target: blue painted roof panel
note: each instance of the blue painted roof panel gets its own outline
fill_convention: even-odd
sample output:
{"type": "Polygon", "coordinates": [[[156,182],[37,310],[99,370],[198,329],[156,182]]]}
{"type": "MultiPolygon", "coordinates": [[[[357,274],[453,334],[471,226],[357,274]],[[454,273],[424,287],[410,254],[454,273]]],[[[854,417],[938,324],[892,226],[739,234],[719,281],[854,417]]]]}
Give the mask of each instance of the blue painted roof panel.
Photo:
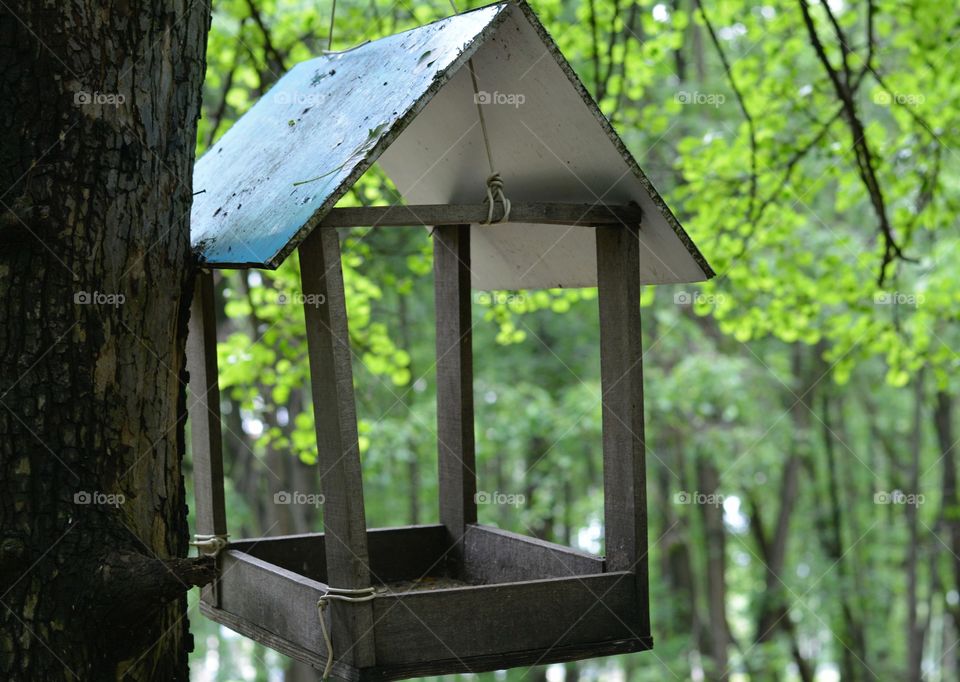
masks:
{"type": "Polygon", "coordinates": [[[486,29],[494,27],[507,5],[498,3],[340,52],[301,63],[287,72],[195,165],[191,239],[202,263],[215,267],[234,266],[277,267],[308,233],[312,216],[325,214],[446,82],[446,74],[456,70],[477,48],[486,29]]]}

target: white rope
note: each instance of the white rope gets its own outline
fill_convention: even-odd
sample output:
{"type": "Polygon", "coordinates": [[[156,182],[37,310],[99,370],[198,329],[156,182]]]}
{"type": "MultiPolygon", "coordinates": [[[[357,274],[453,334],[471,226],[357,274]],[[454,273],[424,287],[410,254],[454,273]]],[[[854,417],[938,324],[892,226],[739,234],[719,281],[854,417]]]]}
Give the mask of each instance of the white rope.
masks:
{"type": "MultiPolygon", "coordinates": [[[[480,224],[488,225],[495,223],[508,222],[511,204],[503,192],[504,184],[503,180],[495,168],[493,156],[479,92],[478,83],[472,58],[466,63],[470,74],[482,137],[490,172],[486,182],[486,190],[488,206],[488,219],[480,224]],[[504,209],[504,214],[499,220],[493,221],[495,198],[500,200],[504,209]]],[[[460,13],[454,0],[449,1],[456,15],[460,13]]]]}
{"type": "Polygon", "coordinates": [[[488,204],[488,213],[487,220],[480,223],[488,225],[497,222],[508,222],[511,208],[511,201],[505,197],[503,190],[503,181],[499,173],[494,172],[487,178],[486,185],[486,200],[488,204]],[[503,216],[496,221],[494,219],[495,201],[498,200],[503,204],[503,216]]]}
{"type": "Polygon", "coordinates": [[[355,589],[328,587],[326,593],[318,600],[317,605],[322,635],[327,649],[327,661],[323,672],[322,679],[327,680],[333,665],[334,650],[331,635],[326,626],[325,611],[331,600],[335,600],[352,603],[358,603],[370,601],[375,598],[375,588],[371,587],[355,589]]]}
{"type": "Polygon", "coordinates": [[[229,534],[194,534],[194,540],[190,542],[190,546],[197,547],[199,553],[208,556],[216,557],[222,549],[224,549],[229,543],[229,534]]]}

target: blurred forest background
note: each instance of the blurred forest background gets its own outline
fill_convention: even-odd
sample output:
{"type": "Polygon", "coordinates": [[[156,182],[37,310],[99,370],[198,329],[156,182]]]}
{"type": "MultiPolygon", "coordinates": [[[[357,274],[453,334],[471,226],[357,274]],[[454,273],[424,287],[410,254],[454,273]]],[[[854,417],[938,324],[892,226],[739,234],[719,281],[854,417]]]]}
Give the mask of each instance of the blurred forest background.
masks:
{"type": "MultiPolygon", "coordinates": [[[[957,488],[956,407],[960,292],[958,154],[960,135],[960,17],[954,0],[728,0],[722,1],[534,0],[532,5],[627,144],[720,275],[705,285],[646,287],[643,298],[654,652],[477,676],[485,681],[664,680],[960,680],[960,507],[957,488]]],[[[524,504],[481,505],[480,521],[602,553],[598,328],[595,290],[475,292],[474,340],[479,490],[524,496],[524,504]]],[[[368,525],[372,527],[437,522],[432,244],[425,230],[356,230],[344,238],[344,265],[356,381],[368,525]]],[[[286,302],[298,287],[297,258],[289,258],[278,272],[230,273],[218,280],[228,504],[232,537],[322,530],[322,509],[273,503],[277,491],[318,492],[302,309],[286,302]]],[[[331,7],[325,0],[221,0],[215,4],[197,152],[202,153],[290,67],[326,49],[331,7]]],[[[295,664],[202,618],[193,603],[194,680],[314,680],[295,664]]],[[[332,45],[339,50],[452,14],[447,1],[340,0],[332,45]]],[[[388,181],[374,168],[340,205],[386,204],[398,199],[388,181]]]]}

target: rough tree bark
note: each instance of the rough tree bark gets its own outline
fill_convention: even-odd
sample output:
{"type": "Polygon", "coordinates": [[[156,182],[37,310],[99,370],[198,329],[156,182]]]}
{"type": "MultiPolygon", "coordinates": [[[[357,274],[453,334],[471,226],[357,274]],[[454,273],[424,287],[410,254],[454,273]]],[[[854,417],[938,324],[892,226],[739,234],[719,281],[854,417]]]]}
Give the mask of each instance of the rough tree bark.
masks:
{"type": "Polygon", "coordinates": [[[165,3],[46,0],[0,6],[0,680],[186,680],[190,640],[185,616],[187,588],[210,580],[211,565],[186,558],[187,548],[186,508],[180,465],[184,441],[184,350],[192,265],[188,239],[192,168],[210,5],[178,0],[165,3]]]}

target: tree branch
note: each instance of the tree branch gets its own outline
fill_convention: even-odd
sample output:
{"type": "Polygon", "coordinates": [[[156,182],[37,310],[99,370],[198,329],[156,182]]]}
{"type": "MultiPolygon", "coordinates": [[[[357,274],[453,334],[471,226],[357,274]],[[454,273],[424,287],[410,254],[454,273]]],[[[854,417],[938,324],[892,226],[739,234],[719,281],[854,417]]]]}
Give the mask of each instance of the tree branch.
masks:
{"type": "MultiPolygon", "coordinates": [[[[228,95],[233,85],[233,81],[239,60],[239,53],[234,50],[234,57],[232,66],[227,72],[222,92],[222,95],[217,107],[210,116],[211,126],[208,133],[206,141],[206,147],[208,148],[213,144],[216,139],[216,134],[226,112],[228,95]]],[[[245,16],[240,22],[238,30],[238,36],[242,33],[247,18],[245,16]]]]}
{"type": "MultiPolygon", "coordinates": [[[[878,286],[882,286],[885,280],[887,267],[894,259],[908,260],[897,241],[887,214],[885,198],[875,171],[875,160],[867,140],[865,128],[859,117],[851,88],[851,78],[844,55],[844,71],[847,80],[842,79],[839,71],[831,64],[813,21],[807,0],[799,0],[805,26],[812,46],[833,85],[837,96],[841,101],[851,134],[859,174],[870,198],[884,242],[884,252],[877,280],[878,286]]],[[[847,49],[843,39],[843,33],[828,7],[824,4],[842,45],[841,50],[845,56],[847,49]]]]}
{"type": "Polygon", "coordinates": [[[247,4],[252,18],[263,36],[265,52],[271,57],[268,63],[268,68],[277,80],[282,74],[286,70],[285,63],[285,56],[280,53],[276,48],[272,40],[270,32],[253,0],[247,0],[247,4]]]}
{"type": "Polygon", "coordinates": [[[213,557],[158,559],[133,551],[119,550],[110,552],[102,557],[96,572],[96,583],[89,596],[95,623],[105,619],[133,626],[143,621],[165,605],[183,595],[192,587],[206,585],[216,578],[216,566],[213,557]]]}
{"type": "Polygon", "coordinates": [[[754,219],[754,209],[756,204],[758,183],[757,160],[757,143],[755,123],[746,106],[744,98],[733,76],[731,66],[710,20],[700,0],[696,0],[696,3],[713,44],[723,65],[727,78],[748,126],[750,147],[750,190],[747,214],[751,223],[754,219]]]}

